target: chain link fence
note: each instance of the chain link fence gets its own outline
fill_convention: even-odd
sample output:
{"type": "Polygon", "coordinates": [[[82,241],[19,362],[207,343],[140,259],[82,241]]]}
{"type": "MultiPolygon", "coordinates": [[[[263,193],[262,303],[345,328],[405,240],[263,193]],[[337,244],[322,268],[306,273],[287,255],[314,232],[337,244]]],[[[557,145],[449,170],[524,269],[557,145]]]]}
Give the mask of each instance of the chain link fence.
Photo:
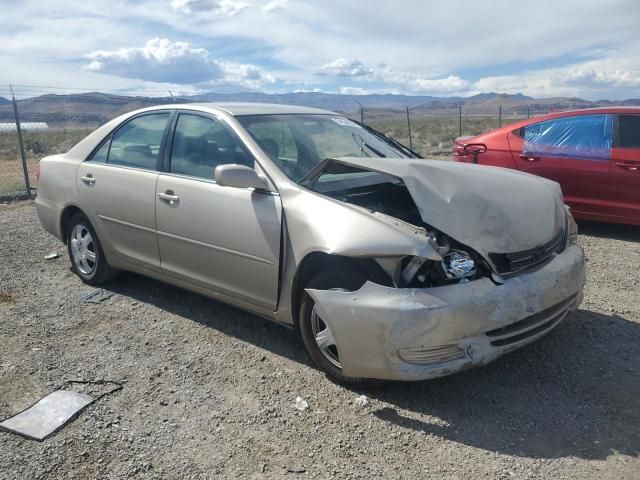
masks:
{"type": "Polygon", "coordinates": [[[65,152],[96,128],[111,119],[125,112],[151,105],[172,102],[168,92],[164,92],[165,98],[150,98],[102,93],[58,94],[62,89],[51,87],[14,86],[0,85],[0,202],[34,197],[37,191],[37,173],[39,161],[46,156],[65,152]]]}
{"type": "MultiPolygon", "coordinates": [[[[37,169],[39,161],[46,156],[65,152],[96,128],[118,115],[140,108],[161,104],[223,99],[211,94],[200,98],[177,98],[169,92],[145,92],[146,96],[125,95],[112,91],[60,94],[66,89],[57,87],[39,87],[23,85],[0,85],[0,202],[34,197],[37,190],[37,169]],[[18,129],[19,123],[22,141],[18,129]]],[[[408,146],[412,145],[414,150],[426,157],[439,156],[443,158],[450,155],[453,140],[460,135],[474,135],[535,115],[524,107],[503,113],[501,106],[481,111],[466,112],[464,107],[430,110],[423,107],[401,108],[376,108],[363,106],[352,111],[343,111],[347,116],[366,123],[408,146]]],[[[271,101],[275,103],[296,103],[296,98],[288,94],[282,96],[274,95],[269,97],[261,96],[257,101],[271,101]]],[[[314,106],[331,109],[330,104],[314,106]]],[[[557,110],[550,106],[544,106],[550,110],[557,110]]],[[[536,115],[548,112],[536,111],[536,115]]]]}

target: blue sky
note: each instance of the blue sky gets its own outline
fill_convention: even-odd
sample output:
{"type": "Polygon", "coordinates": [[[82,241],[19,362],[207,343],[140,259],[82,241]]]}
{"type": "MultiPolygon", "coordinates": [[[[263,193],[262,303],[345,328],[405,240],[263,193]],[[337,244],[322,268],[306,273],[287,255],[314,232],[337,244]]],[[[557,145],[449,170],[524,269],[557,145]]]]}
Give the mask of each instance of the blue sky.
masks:
{"type": "Polygon", "coordinates": [[[631,0],[506,2],[451,1],[437,2],[398,0],[359,1],[341,0],[126,0],[67,2],[48,0],[15,2],[0,0],[4,26],[0,34],[0,84],[40,85],[74,89],[153,93],[171,91],[178,94],[241,91],[289,92],[298,90],[343,93],[394,93],[442,96],[468,96],[483,92],[522,93],[536,97],[575,96],[591,99],[614,99],[640,98],[640,36],[637,32],[640,15],[640,2],[631,0]]]}

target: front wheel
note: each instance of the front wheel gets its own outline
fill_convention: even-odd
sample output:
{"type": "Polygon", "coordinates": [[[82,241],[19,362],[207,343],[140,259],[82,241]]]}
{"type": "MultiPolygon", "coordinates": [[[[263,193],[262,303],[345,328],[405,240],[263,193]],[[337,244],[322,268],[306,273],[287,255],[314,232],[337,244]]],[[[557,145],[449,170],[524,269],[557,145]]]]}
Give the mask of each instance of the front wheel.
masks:
{"type": "Polygon", "coordinates": [[[76,213],[71,219],[67,227],[67,246],[73,272],[80,277],[82,281],[90,285],[97,286],[108,282],[115,278],[117,271],[110,267],[105,256],[99,240],[87,217],[81,213],[76,213]]]}
{"type": "MultiPolygon", "coordinates": [[[[344,385],[363,388],[379,386],[388,383],[380,380],[345,376],[340,361],[340,355],[334,334],[330,326],[321,318],[313,300],[307,293],[303,291],[299,312],[299,328],[302,339],[308,353],[313,361],[331,380],[344,385]]],[[[355,291],[362,287],[367,280],[366,275],[358,270],[339,268],[319,272],[308,282],[305,288],[325,290],[355,291]]]]}

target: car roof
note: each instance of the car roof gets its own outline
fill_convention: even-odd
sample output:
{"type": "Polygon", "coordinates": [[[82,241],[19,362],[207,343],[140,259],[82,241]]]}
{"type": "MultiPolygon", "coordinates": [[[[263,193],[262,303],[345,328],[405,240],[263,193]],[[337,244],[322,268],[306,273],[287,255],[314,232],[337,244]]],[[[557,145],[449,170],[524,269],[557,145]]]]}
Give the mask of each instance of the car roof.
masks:
{"type": "Polygon", "coordinates": [[[640,106],[604,106],[600,107],[595,107],[562,111],[555,112],[551,112],[547,115],[555,115],[559,116],[564,115],[575,115],[579,114],[600,113],[640,113],[640,106]]]}
{"type": "Polygon", "coordinates": [[[233,116],[256,115],[293,114],[316,114],[331,115],[336,113],[326,110],[307,107],[282,104],[239,102],[208,102],[206,103],[177,104],[167,105],[167,107],[178,108],[186,106],[199,107],[203,107],[209,109],[221,110],[233,116]]]}

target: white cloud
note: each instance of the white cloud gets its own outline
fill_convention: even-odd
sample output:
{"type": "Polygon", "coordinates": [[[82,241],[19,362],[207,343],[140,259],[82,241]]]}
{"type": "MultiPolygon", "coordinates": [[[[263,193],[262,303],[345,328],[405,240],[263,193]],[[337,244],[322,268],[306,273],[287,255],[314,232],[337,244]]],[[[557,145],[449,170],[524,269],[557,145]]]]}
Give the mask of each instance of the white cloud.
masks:
{"type": "Polygon", "coordinates": [[[493,91],[508,93],[522,93],[536,97],[547,97],[560,96],[579,97],[595,99],[599,98],[622,99],[640,96],[640,59],[632,55],[617,52],[600,59],[584,61],[560,67],[526,71],[518,75],[511,75],[482,78],[470,87],[474,93],[493,91]]]}
{"type": "Polygon", "coordinates": [[[392,85],[395,85],[407,93],[424,94],[451,94],[465,92],[469,89],[469,82],[455,75],[450,75],[443,78],[426,78],[411,74],[386,73],[383,78],[392,85]]]}
{"type": "Polygon", "coordinates": [[[288,0],[271,0],[266,4],[261,7],[261,10],[266,13],[270,13],[274,12],[278,10],[283,10],[287,8],[288,4],[288,0]]]}
{"type": "Polygon", "coordinates": [[[225,83],[237,84],[249,88],[256,88],[263,83],[272,83],[276,80],[270,75],[263,75],[260,69],[253,65],[219,61],[213,58],[206,49],[195,47],[187,42],[172,42],[167,39],[155,38],[149,40],[144,47],[122,48],[110,51],[104,50],[94,51],[85,56],[91,62],[84,67],[87,71],[156,82],[164,82],[178,84],[225,83]]]}
{"type": "Polygon", "coordinates": [[[339,93],[343,95],[366,95],[370,93],[371,92],[363,88],[357,87],[345,86],[341,86],[339,90],[339,93]]]}
{"type": "Polygon", "coordinates": [[[572,85],[580,87],[591,86],[624,87],[640,87],[640,69],[632,70],[599,71],[592,68],[573,67],[564,72],[560,72],[552,77],[552,84],[559,85],[572,85]]]}
{"type": "Polygon", "coordinates": [[[374,71],[358,60],[352,59],[338,58],[331,62],[324,64],[321,68],[319,73],[322,74],[332,75],[340,77],[361,77],[371,75],[374,71]]]}
{"type": "Polygon", "coordinates": [[[171,0],[171,7],[176,11],[187,14],[208,13],[210,12],[224,16],[232,16],[236,15],[245,9],[249,7],[249,4],[240,0],[171,0]]]}
{"type": "Polygon", "coordinates": [[[494,0],[489,3],[449,0],[445,2],[417,2],[413,0],[379,0],[373,8],[363,8],[361,3],[338,0],[161,0],[110,0],[108,9],[100,0],[73,1],[60,10],[60,0],[40,0],[36,2],[21,2],[3,12],[6,28],[0,32],[1,60],[0,83],[42,84],[42,71],[46,71],[48,85],[84,84],[88,89],[140,85],[131,78],[143,78],[158,83],[158,79],[179,80],[186,88],[193,79],[214,78],[209,82],[225,82],[235,78],[248,88],[266,88],[272,91],[320,88],[324,91],[338,91],[341,84],[374,92],[419,93],[437,95],[468,95],[482,91],[520,92],[533,96],[574,96],[621,99],[640,96],[640,38],[637,34],[637,0],[603,0],[599,2],[541,0],[528,10],[526,22],[514,22],[510,0],[494,0]],[[181,39],[187,51],[162,60],[144,44],[151,38],[181,39]],[[94,56],[83,71],[78,66],[88,51],[94,56]],[[136,64],[147,64],[147,72],[134,68],[136,64]],[[262,71],[277,72],[277,81],[262,71]],[[486,28],[478,28],[479,17],[486,28]],[[174,65],[189,65],[177,70],[174,65]]]}

